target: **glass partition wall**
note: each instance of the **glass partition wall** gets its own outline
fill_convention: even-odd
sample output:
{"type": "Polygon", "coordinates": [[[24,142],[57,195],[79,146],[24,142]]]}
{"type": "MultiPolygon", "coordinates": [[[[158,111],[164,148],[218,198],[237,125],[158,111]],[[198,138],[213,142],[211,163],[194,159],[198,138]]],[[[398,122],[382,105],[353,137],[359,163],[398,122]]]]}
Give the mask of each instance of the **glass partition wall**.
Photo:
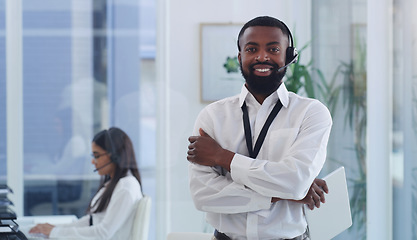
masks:
{"type": "Polygon", "coordinates": [[[394,53],[393,64],[393,138],[392,164],[393,184],[393,239],[417,239],[417,152],[416,148],[417,144],[417,46],[417,18],[413,11],[417,6],[416,1],[408,0],[393,0],[393,49],[394,53]]]}
{"type": "Polygon", "coordinates": [[[89,144],[95,132],[104,125],[101,118],[96,118],[99,125],[94,129],[94,109],[104,113],[108,113],[108,108],[102,104],[106,98],[106,78],[94,79],[92,51],[93,41],[92,17],[93,4],[87,2],[75,1],[56,1],[52,4],[45,4],[45,1],[22,1],[22,11],[23,69],[24,75],[23,79],[24,143],[24,215],[31,215],[74,213],[79,216],[87,206],[92,190],[97,187],[97,177],[92,171],[92,167],[89,160],[89,144]]]}
{"type": "MultiPolygon", "coordinates": [[[[15,176],[23,179],[23,211],[20,215],[48,215],[73,214],[79,217],[83,215],[91,198],[97,190],[99,178],[91,162],[91,142],[94,134],[103,129],[116,126],[124,130],[132,140],[141,174],[143,193],[155,199],[155,181],[154,177],[155,159],[155,114],[152,110],[155,104],[153,92],[154,87],[155,29],[155,20],[154,5],[145,0],[140,1],[132,0],[119,1],[101,0],[21,0],[22,26],[15,26],[21,28],[23,85],[20,90],[23,97],[23,176],[15,176]],[[147,96],[144,104],[143,100],[143,95],[147,96]]],[[[14,162],[7,159],[6,113],[6,79],[5,63],[5,30],[6,0],[0,0],[0,175],[0,183],[6,183],[7,165],[14,162]]],[[[155,226],[152,216],[151,229],[155,226]]],[[[155,231],[150,231],[152,239],[155,231]]]]}
{"type": "Polygon", "coordinates": [[[0,184],[5,184],[6,182],[7,167],[6,162],[6,156],[7,152],[6,151],[7,147],[6,142],[6,86],[6,65],[5,58],[6,60],[5,43],[5,0],[0,0],[0,184]]]}
{"type": "Polygon", "coordinates": [[[93,172],[90,156],[91,138],[100,130],[115,125],[125,130],[131,138],[138,152],[139,142],[139,76],[138,5],[134,3],[107,5],[105,1],[32,1],[22,1],[23,23],[23,64],[24,154],[25,202],[24,210],[25,215],[29,215],[74,213],[78,216],[82,214],[91,196],[97,186],[97,174],[93,172]],[[135,97],[129,103],[122,100],[135,97]],[[119,19],[122,14],[125,18],[119,19]]]}
{"type": "MultiPolygon", "coordinates": [[[[346,168],[353,224],[351,228],[334,239],[369,239],[376,228],[368,229],[370,219],[377,219],[381,216],[392,216],[391,226],[381,232],[388,233],[387,239],[417,239],[417,163],[416,159],[417,129],[417,100],[417,68],[417,17],[411,13],[416,6],[416,1],[408,0],[399,0],[378,2],[378,4],[387,4],[384,8],[389,9],[381,19],[386,19],[386,23],[378,21],[387,33],[377,42],[368,43],[366,34],[373,34],[368,27],[368,18],[376,19],[371,9],[376,1],[354,0],[335,1],[312,1],[312,37],[311,41],[312,61],[312,68],[317,84],[317,97],[327,104],[332,112],[334,123],[328,150],[328,157],[322,175],[342,165],[346,168]],[[370,106],[367,102],[369,97],[368,90],[375,94],[383,94],[383,98],[389,99],[386,107],[388,113],[392,103],[391,121],[392,129],[385,130],[383,121],[376,123],[381,131],[389,131],[383,136],[391,136],[386,141],[390,143],[392,150],[387,162],[383,160],[373,160],[371,165],[367,165],[367,152],[370,143],[372,147],[379,143],[372,141],[367,142],[367,113],[370,106]],[[380,91],[387,86],[368,89],[369,81],[367,72],[368,64],[377,64],[378,59],[370,58],[375,61],[367,62],[367,43],[383,49],[390,65],[385,67],[393,70],[386,71],[383,65],[379,66],[380,71],[392,73],[392,88],[388,92],[380,91]],[[372,188],[383,192],[387,187],[393,189],[387,191],[393,199],[387,201],[391,207],[382,209],[378,216],[367,216],[367,205],[376,203],[367,202],[367,190],[372,188]],[[367,182],[367,176],[372,171],[382,171],[387,163],[389,169],[384,177],[390,184],[367,182]],[[391,44],[393,48],[382,46],[384,40],[391,44]]],[[[382,84],[386,83],[377,79],[372,79],[382,84]]],[[[376,139],[372,135],[370,139],[376,139]]]]}
{"type": "Polygon", "coordinates": [[[366,0],[355,1],[344,0],[335,2],[323,1],[313,1],[312,8],[312,37],[311,41],[312,55],[312,67],[317,87],[317,97],[328,106],[332,114],[334,123],[328,146],[328,157],[321,175],[324,175],[340,166],[344,166],[346,171],[351,207],[353,224],[351,228],[339,235],[336,239],[366,239],[366,127],[366,19],[366,0]]]}

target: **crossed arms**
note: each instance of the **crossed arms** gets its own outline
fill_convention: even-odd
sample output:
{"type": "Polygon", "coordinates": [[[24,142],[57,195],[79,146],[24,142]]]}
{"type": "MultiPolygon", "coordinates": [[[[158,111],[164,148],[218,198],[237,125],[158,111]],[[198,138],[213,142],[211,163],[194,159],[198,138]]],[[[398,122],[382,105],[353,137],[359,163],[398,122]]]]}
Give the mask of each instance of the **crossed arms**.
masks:
{"type": "MultiPolygon", "coordinates": [[[[233,152],[221,147],[219,143],[207,134],[204,130],[200,128],[199,131],[200,136],[192,136],[188,138],[189,142],[187,156],[188,161],[195,164],[190,167],[194,169],[194,172],[201,172],[200,176],[207,174],[207,179],[203,179],[200,177],[196,177],[194,181],[201,181],[200,184],[194,184],[194,188],[202,188],[204,185],[210,189],[192,189],[193,192],[198,192],[202,195],[205,194],[213,196],[218,194],[214,192],[219,191],[228,192],[229,189],[241,188],[239,192],[247,199],[255,199],[252,202],[245,206],[251,205],[248,210],[259,210],[261,204],[263,208],[267,208],[270,206],[266,204],[265,199],[272,203],[282,200],[284,198],[276,197],[266,197],[256,196],[258,193],[244,186],[234,183],[233,180],[223,181],[224,176],[216,177],[214,172],[210,172],[210,168],[206,167],[221,167],[230,173],[232,161],[235,155],[233,152]],[[255,203],[256,199],[261,203],[255,203]],[[210,180],[212,184],[208,184],[210,180]],[[217,187],[220,189],[215,189],[217,187]]],[[[328,193],[328,189],[325,181],[321,179],[315,179],[311,185],[307,193],[303,199],[284,199],[305,204],[311,209],[320,207],[320,203],[325,203],[325,197],[324,193],[328,193]]],[[[206,198],[206,202],[215,201],[216,197],[201,197],[206,198]]],[[[210,207],[202,206],[200,210],[210,211],[210,207]]],[[[239,208],[235,208],[235,212],[244,211],[244,207],[242,207],[240,211],[239,208]]]]}

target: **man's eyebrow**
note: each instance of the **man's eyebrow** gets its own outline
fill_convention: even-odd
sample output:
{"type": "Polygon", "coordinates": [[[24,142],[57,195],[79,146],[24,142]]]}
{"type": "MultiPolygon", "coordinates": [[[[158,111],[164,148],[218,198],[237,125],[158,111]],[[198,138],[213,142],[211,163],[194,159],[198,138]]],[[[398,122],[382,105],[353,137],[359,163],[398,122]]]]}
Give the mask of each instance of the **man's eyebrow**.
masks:
{"type": "Polygon", "coordinates": [[[255,42],[249,42],[245,44],[245,46],[250,45],[260,46],[259,45],[259,44],[255,42]]]}
{"type": "MultiPolygon", "coordinates": [[[[280,42],[278,41],[272,41],[274,42],[270,42],[266,44],[267,46],[274,45],[280,45],[280,42]]],[[[245,44],[245,46],[250,45],[251,45],[259,46],[259,44],[255,42],[249,42],[245,44]]]]}
{"type": "Polygon", "coordinates": [[[279,41],[275,41],[273,42],[267,43],[267,46],[274,45],[280,45],[280,42],[279,41]]]}

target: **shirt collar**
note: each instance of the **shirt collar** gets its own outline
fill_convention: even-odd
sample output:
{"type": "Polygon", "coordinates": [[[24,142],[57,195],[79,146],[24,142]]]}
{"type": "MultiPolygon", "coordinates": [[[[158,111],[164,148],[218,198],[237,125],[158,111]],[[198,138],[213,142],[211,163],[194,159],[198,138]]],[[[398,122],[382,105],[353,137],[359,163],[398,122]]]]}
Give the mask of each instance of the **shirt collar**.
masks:
{"type": "MultiPolygon", "coordinates": [[[[266,98],[265,101],[266,101],[271,98],[274,101],[272,102],[277,102],[274,100],[279,98],[283,106],[283,107],[287,108],[289,103],[289,93],[285,86],[284,82],[283,82],[276,91],[266,98]]],[[[248,95],[252,95],[253,96],[248,90],[245,85],[246,84],[243,84],[240,95],[239,96],[239,106],[241,107],[248,96],[248,95]]]]}

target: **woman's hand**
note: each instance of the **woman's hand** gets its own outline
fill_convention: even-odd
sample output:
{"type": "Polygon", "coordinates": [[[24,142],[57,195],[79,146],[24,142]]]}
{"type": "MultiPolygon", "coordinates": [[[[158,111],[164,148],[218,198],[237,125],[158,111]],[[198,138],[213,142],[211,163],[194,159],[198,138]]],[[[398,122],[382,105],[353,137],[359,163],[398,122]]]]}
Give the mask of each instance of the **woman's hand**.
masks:
{"type": "Polygon", "coordinates": [[[50,233],[55,226],[47,223],[43,224],[38,224],[29,230],[29,233],[39,233],[43,234],[47,237],[49,237],[50,233]]]}

